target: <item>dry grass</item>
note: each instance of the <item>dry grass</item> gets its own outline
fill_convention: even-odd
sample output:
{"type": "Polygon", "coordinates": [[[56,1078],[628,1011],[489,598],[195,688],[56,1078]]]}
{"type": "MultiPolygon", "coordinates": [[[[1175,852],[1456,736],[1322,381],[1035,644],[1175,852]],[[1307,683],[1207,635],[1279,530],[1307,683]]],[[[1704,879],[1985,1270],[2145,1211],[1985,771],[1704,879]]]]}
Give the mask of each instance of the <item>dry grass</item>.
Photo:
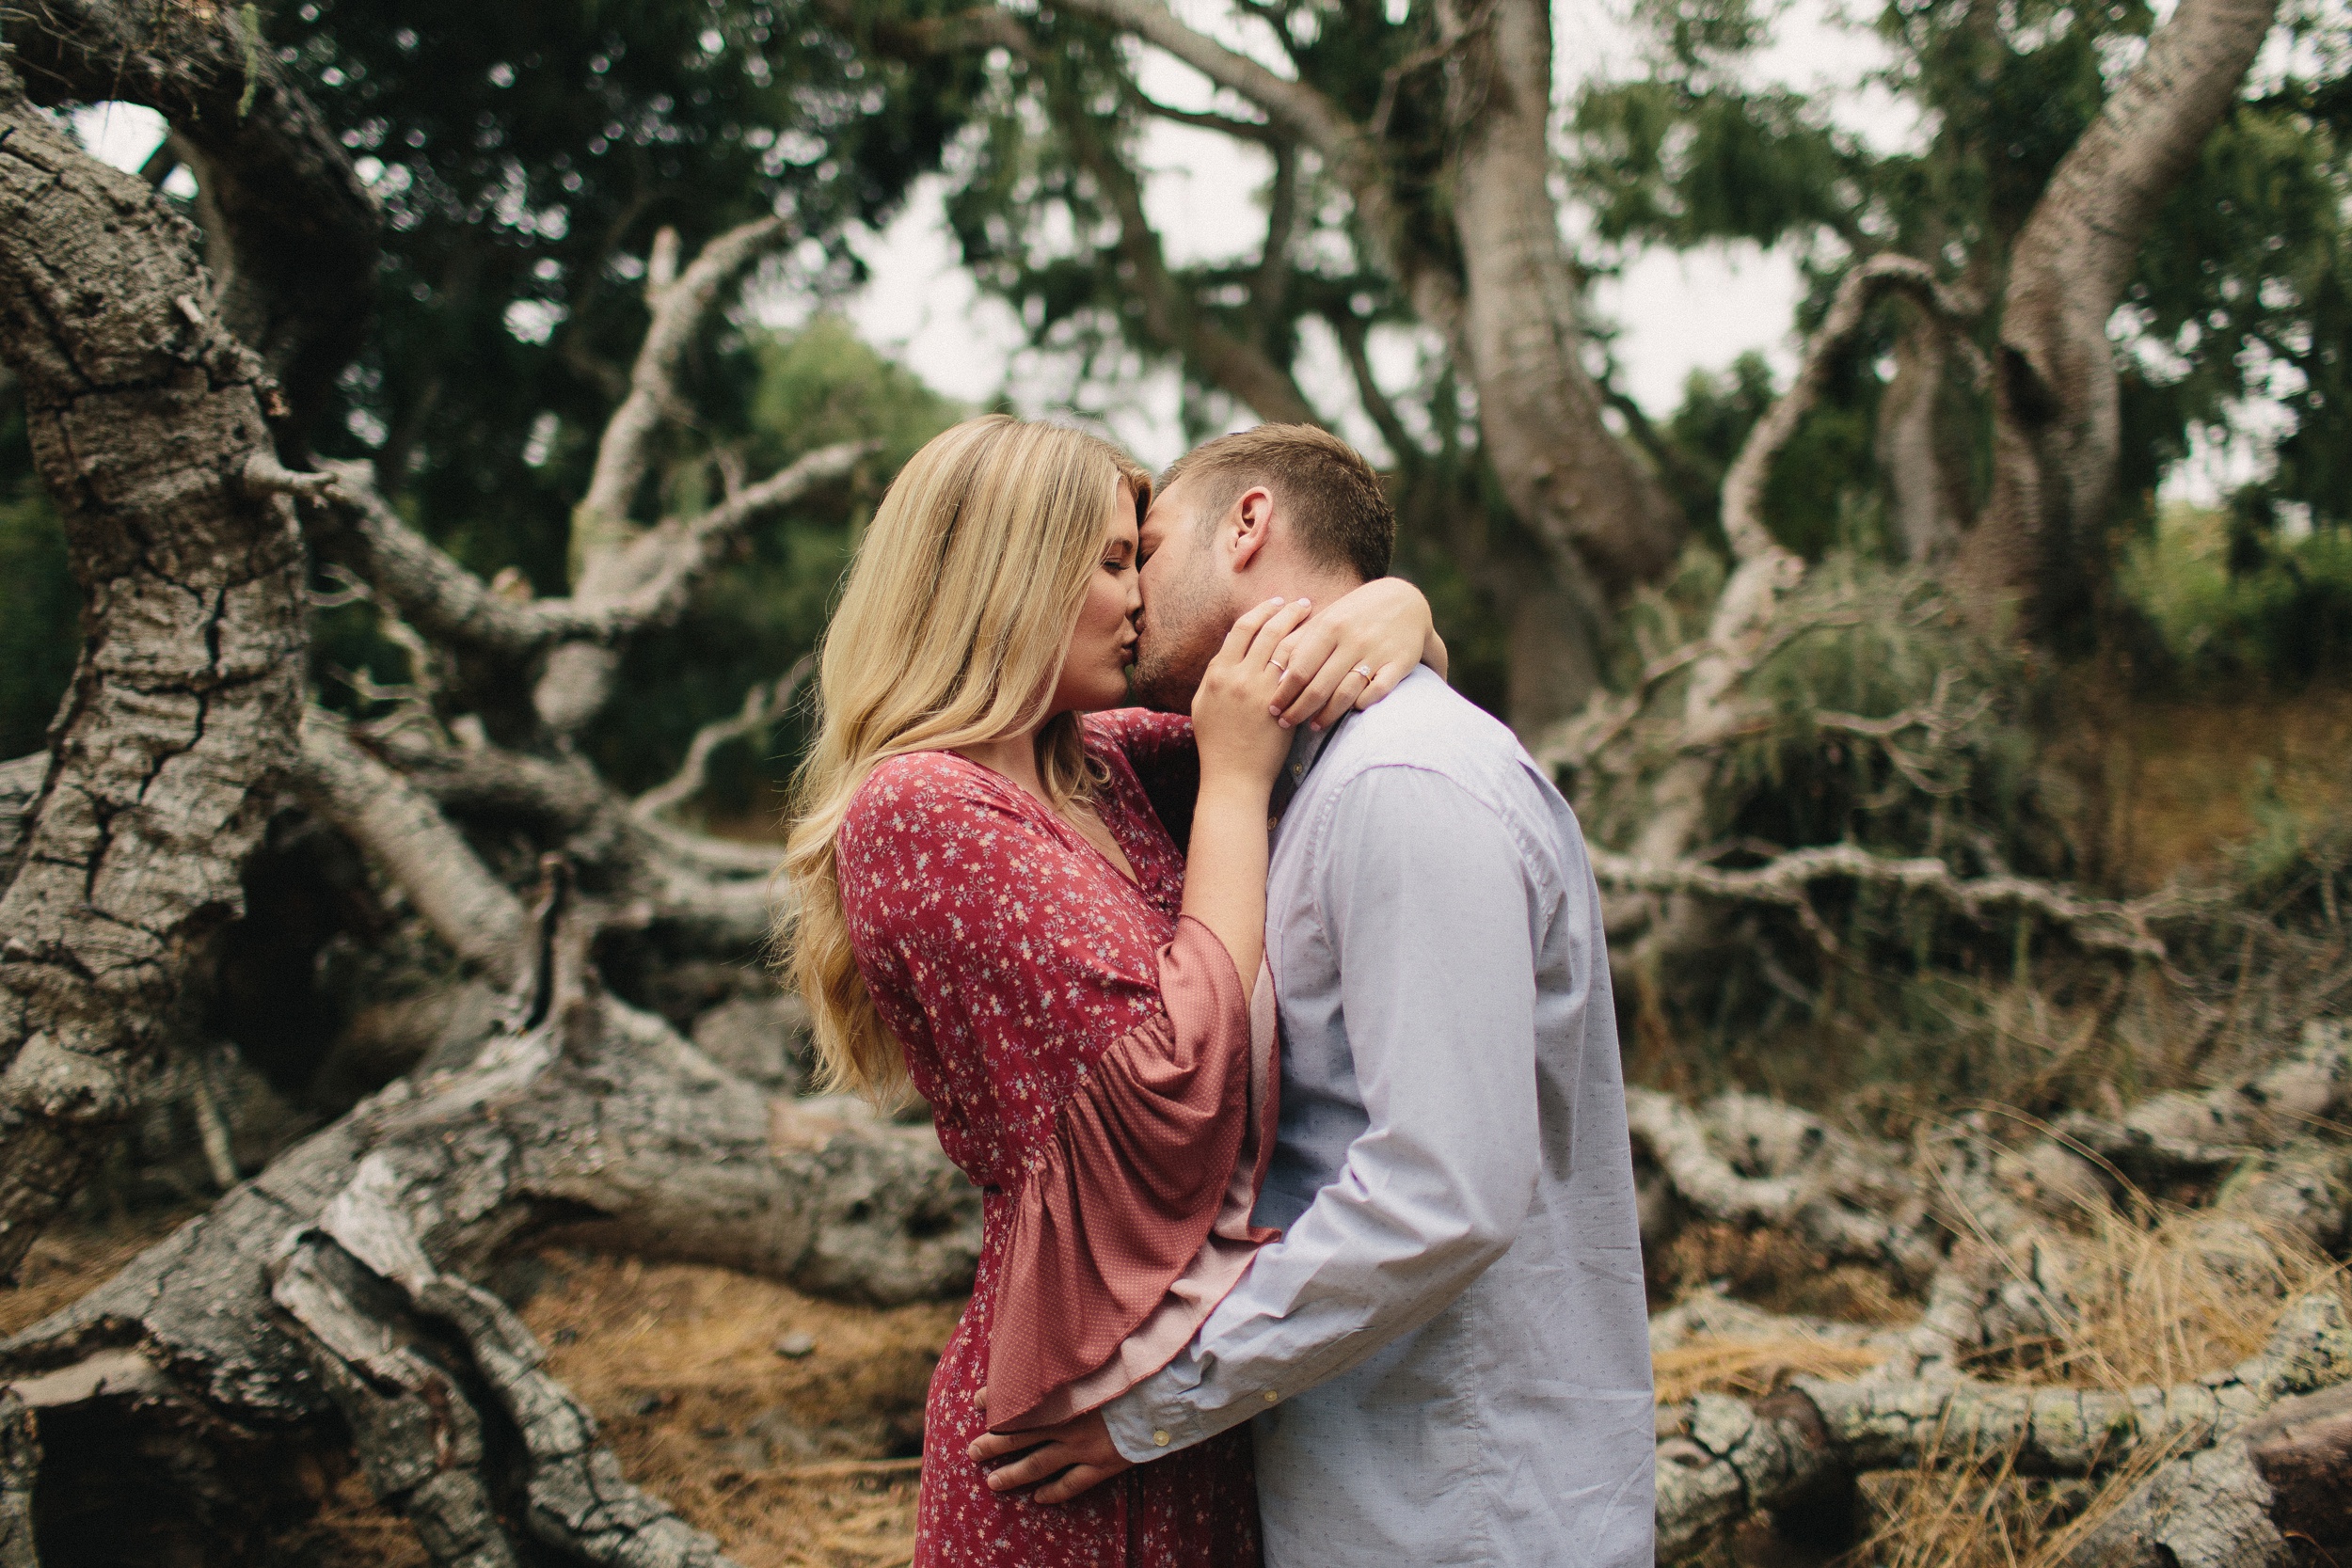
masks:
{"type": "MultiPolygon", "coordinates": [[[[2070,1240],[2067,1291],[2077,1310],[2072,1328],[2058,1342],[2015,1345],[1979,1371],[2008,1381],[2106,1387],[2179,1384],[2240,1362],[2264,1348],[2288,1302],[2313,1290],[2343,1290],[2345,1269],[2291,1237],[2224,1212],[2143,1209],[2138,1215],[2103,1213],[2070,1240]]],[[[1945,1467],[1932,1463],[1884,1484],[1881,1526],[1852,1560],[1884,1568],[2055,1568],[2081,1537],[2111,1514],[2150,1473],[2175,1455],[2165,1445],[2150,1445],[2096,1484],[2030,1481],[2011,1475],[2010,1462],[1945,1467]]]]}
{"type": "Polygon", "coordinates": [[[2122,702],[2115,723],[2084,739],[2096,749],[2111,802],[2108,856],[2127,886],[2145,892],[2183,870],[2212,866],[2219,851],[2255,831],[2249,784],[2262,767],[2281,801],[2318,818],[2352,812],[2352,781],[2342,761],[2352,750],[2352,688],[2318,682],[2299,692],[2251,690],[2233,693],[2228,701],[2122,702]]]}
{"type": "Polygon", "coordinates": [[[961,1308],[952,1303],[877,1310],[821,1302],[772,1283],[713,1268],[554,1257],[561,1277],[547,1282],[521,1315],[550,1348],[549,1370],[595,1412],[627,1473],[721,1539],[744,1568],[879,1568],[911,1559],[916,1465],[891,1456],[919,1453],[922,1403],[932,1367],[961,1308]],[[755,1424],[805,1442],[807,1451],[793,1456],[756,1452],[755,1424]],[[775,1346],[795,1334],[814,1340],[814,1350],[796,1359],[778,1355],[775,1346]]]}
{"type": "Polygon", "coordinates": [[[37,1237],[28,1250],[13,1288],[0,1288],[0,1337],[11,1335],[33,1324],[82,1296],[189,1217],[183,1211],[145,1212],[96,1227],[61,1224],[37,1237]]]}
{"type": "MultiPolygon", "coordinates": [[[[2287,1303],[2313,1290],[2344,1290],[2346,1270],[2296,1239],[2224,1211],[2166,1209],[2142,1201],[2135,1213],[2104,1213],[2061,1239],[2073,1325],[2061,1339],[2006,1345],[1973,1370],[1979,1376],[2012,1383],[2107,1387],[2179,1384],[2240,1362],[2264,1348],[2287,1303]]],[[[1842,1560],[1852,1568],[2056,1568],[2076,1541],[2108,1516],[2172,1451],[2154,1444],[2095,1483],[2018,1477],[2010,1455],[1975,1464],[1946,1464],[1931,1448],[1927,1462],[1914,1470],[1867,1477],[1863,1491],[1875,1524],[1867,1539],[1842,1560]]],[[[1870,1352],[1798,1335],[1759,1339],[1697,1338],[1654,1357],[1661,1403],[1675,1403],[1705,1390],[1752,1397],[1776,1390],[1792,1376],[1851,1377],[1878,1360],[1870,1352]]],[[[2022,1247],[2011,1262],[2020,1280],[2031,1279],[2022,1247]]]]}
{"type": "Polygon", "coordinates": [[[1983,1371],[2038,1383],[2106,1387],[2179,1384],[2235,1364],[2264,1348],[2288,1301],[2317,1289],[2343,1289],[2344,1269],[2295,1237],[2222,1210],[2150,1209],[2138,1218],[2121,1212],[2103,1213],[2070,1240],[2067,1290],[2076,1308],[2074,1325],[2059,1343],[2018,1345],[1983,1371]]]}
{"type": "Polygon", "coordinates": [[[1680,1346],[1653,1354],[1653,1368],[1658,1402],[1662,1405],[1680,1403],[1702,1392],[1719,1392],[1752,1398],[1772,1393],[1796,1375],[1836,1379],[1851,1378],[1879,1364],[1883,1356],[1869,1350],[1799,1335],[1759,1339],[1699,1337],[1680,1346]]]}

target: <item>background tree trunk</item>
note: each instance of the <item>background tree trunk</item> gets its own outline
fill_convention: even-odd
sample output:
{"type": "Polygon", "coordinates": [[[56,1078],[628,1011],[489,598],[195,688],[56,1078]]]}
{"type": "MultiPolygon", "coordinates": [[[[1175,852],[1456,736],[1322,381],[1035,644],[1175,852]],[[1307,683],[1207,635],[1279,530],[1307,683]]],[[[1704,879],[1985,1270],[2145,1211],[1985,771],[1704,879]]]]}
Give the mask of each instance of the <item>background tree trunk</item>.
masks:
{"type": "Polygon", "coordinates": [[[2277,13],[2276,0],[2185,0],[2151,38],[2145,55],[2058,166],[2010,253],[1994,374],[1995,441],[1993,495],[1959,555],[1958,569],[1988,616],[2005,603],[2022,607],[2021,630],[2045,638],[2105,580],[2106,520],[2116,463],[2119,420],[2117,374],[2106,325],[2153,225],[2230,106],[2277,13]]]}
{"type": "Polygon", "coordinates": [[[1602,420],[1603,400],[1581,359],[1584,334],[1576,313],[1578,287],[1549,182],[1554,162],[1549,137],[1552,48],[1549,11],[1537,0],[1493,0],[1480,7],[1444,7],[1441,37],[1456,51],[1447,107],[1456,147],[1452,205],[1462,274],[1458,335],[1476,388],[1484,451],[1518,517],[1555,552],[1555,569],[1567,578],[1587,577],[1605,601],[1666,572],[1684,538],[1686,524],[1661,484],[1602,420]]]}

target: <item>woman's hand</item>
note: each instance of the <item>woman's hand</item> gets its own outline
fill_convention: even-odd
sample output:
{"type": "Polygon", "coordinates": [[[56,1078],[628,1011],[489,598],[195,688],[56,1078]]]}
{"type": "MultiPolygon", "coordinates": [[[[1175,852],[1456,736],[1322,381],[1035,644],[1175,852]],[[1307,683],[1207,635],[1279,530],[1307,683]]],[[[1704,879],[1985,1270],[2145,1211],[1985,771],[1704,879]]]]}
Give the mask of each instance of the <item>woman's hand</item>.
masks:
{"type": "Polygon", "coordinates": [[[1273,658],[1283,673],[1269,709],[1285,730],[1304,721],[1317,730],[1334,722],[1351,707],[1366,708],[1384,698],[1419,663],[1429,663],[1442,678],[1447,669],[1445,643],[1436,634],[1428,602],[1417,588],[1401,578],[1385,578],[1361,585],[1316,614],[1279,644],[1273,658]]]}
{"type": "Polygon", "coordinates": [[[1191,708],[1203,792],[1232,786],[1268,792],[1289,752],[1290,736],[1272,720],[1269,710],[1279,680],[1273,667],[1275,649],[1305,621],[1312,607],[1303,598],[1286,604],[1278,598],[1264,602],[1240,616],[1200,682],[1191,708]]]}

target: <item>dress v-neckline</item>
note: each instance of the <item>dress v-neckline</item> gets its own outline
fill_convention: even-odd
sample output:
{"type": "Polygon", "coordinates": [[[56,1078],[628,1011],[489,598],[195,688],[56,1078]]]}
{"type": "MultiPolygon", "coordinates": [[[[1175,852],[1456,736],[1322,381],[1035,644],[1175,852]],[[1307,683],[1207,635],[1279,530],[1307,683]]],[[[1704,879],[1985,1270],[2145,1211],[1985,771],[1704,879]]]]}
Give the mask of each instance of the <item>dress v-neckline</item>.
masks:
{"type": "Polygon", "coordinates": [[[1126,884],[1139,895],[1144,894],[1140,872],[1133,869],[1136,862],[1106,819],[1098,812],[1097,819],[1119,850],[1120,857],[1127,861],[1126,868],[1073,824],[1010,777],[958,751],[949,753],[987,773],[1016,797],[1024,806],[1059,831],[1073,837],[1126,884]]]}

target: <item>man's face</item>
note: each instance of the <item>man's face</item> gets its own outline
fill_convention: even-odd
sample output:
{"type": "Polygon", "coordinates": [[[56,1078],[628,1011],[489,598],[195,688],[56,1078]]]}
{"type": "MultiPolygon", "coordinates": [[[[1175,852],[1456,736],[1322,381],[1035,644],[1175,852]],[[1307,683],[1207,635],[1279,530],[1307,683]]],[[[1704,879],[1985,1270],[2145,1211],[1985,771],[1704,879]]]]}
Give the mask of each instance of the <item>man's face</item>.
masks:
{"type": "Polygon", "coordinates": [[[1134,677],[1135,698],[1148,707],[1169,712],[1188,712],[1198,686],[1235,619],[1227,575],[1216,570],[1214,531],[1194,515],[1190,480],[1183,478],[1152,499],[1140,531],[1142,612],[1134,677]]]}

